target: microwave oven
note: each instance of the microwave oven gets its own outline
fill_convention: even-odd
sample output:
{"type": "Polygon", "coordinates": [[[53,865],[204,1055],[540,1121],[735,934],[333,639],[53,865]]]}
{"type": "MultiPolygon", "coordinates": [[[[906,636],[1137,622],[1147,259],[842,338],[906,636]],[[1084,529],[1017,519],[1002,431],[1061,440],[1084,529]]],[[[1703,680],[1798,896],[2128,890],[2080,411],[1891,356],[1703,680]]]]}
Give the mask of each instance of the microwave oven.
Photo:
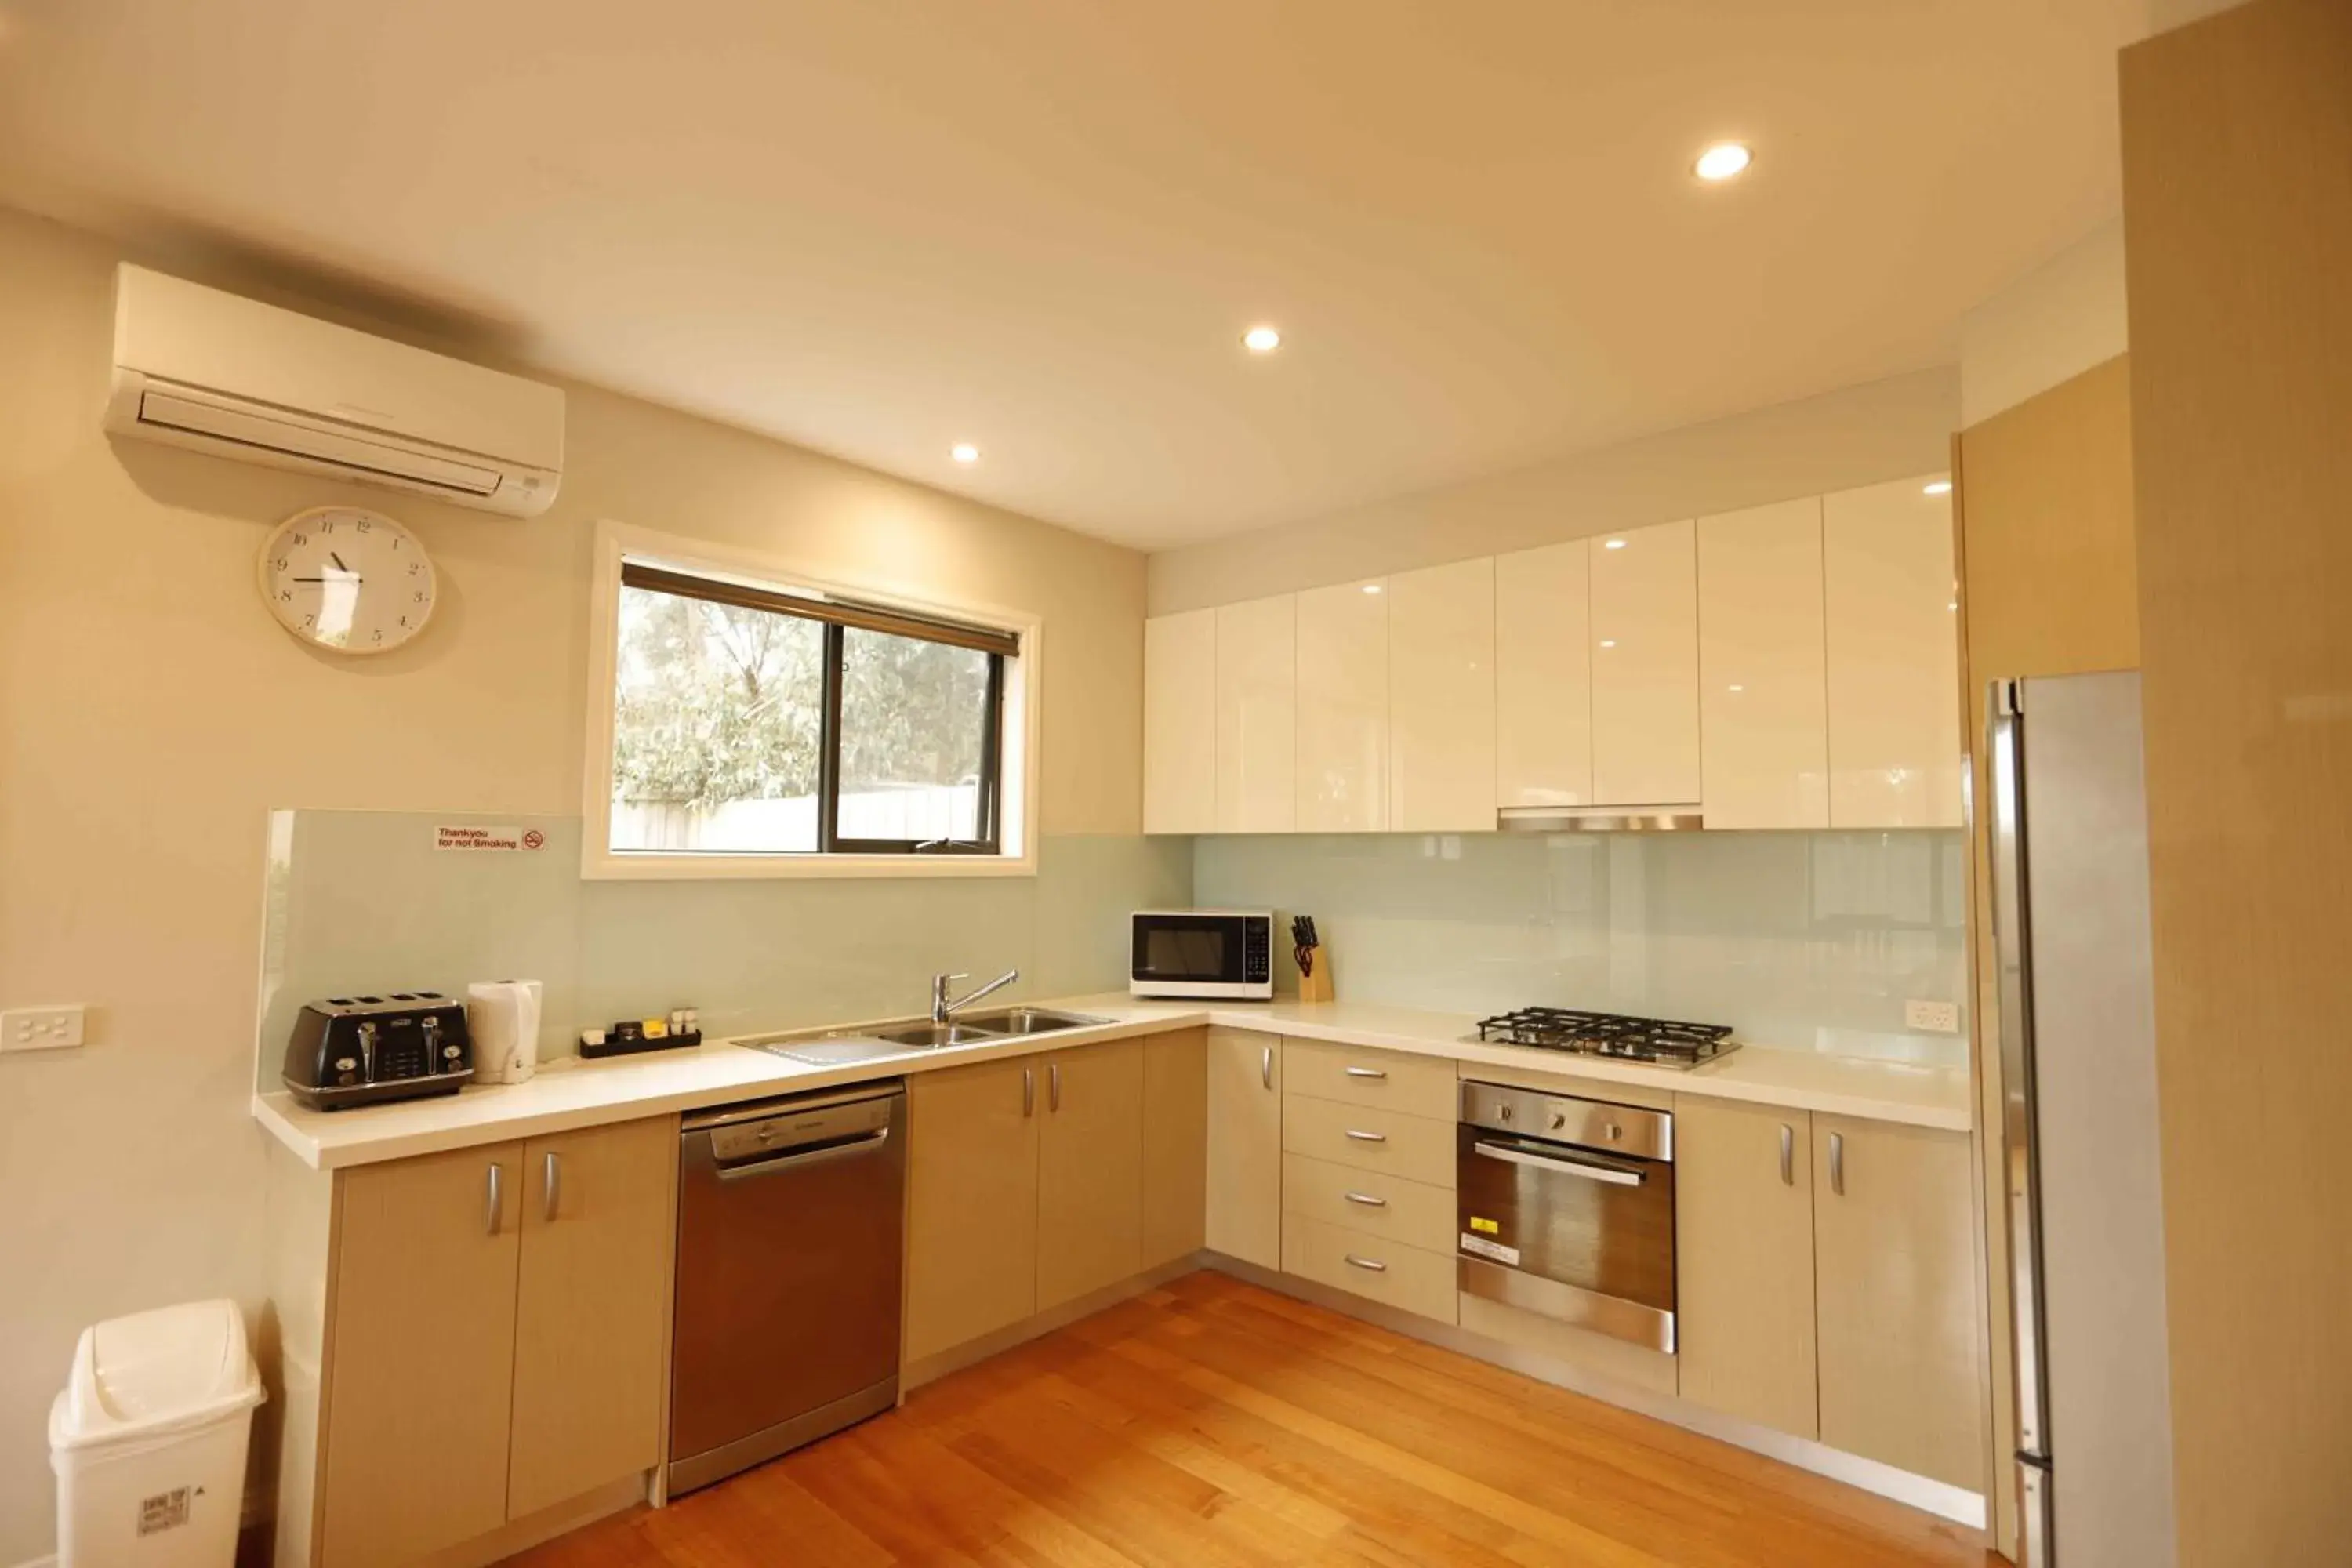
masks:
{"type": "Polygon", "coordinates": [[[1273,915],[1271,911],[1202,910],[1143,910],[1131,914],[1129,992],[1139,997],[1270,1000],[1273,995],[1273,915]]]}

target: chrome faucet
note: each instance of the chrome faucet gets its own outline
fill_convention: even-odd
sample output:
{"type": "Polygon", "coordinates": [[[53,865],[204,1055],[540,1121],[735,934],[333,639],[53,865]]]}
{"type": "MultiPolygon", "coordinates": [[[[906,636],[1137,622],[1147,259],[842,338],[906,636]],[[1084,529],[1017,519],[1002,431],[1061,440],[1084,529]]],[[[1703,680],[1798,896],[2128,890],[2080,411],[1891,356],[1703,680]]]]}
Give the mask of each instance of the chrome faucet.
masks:
{"type": "Polygon", "coordinates": [[[930,1016],[934,1025],[945,1025],[953,1014],[1017,980],[1020,972],[1015,968],[980,986],[961,998],[950,1000],[949,988],[951,983],[971,977],[965,973],[934,974],[932,978],[930,1016]]]}

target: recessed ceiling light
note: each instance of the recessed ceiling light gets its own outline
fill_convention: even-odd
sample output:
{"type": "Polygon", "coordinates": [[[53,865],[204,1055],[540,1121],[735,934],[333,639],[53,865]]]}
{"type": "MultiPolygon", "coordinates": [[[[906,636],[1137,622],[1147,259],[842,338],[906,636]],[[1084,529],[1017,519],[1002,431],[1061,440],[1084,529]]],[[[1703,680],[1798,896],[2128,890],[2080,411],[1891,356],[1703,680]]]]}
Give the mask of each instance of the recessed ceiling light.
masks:
{"type": "Polygon", "coordinates": [[[1364,585],[1362,590],[1365,595],[1377,595],[1382,593],[1382,585],[1378,584],[1370,584],[1364,585]]]}
{"type": "Polygon", "coordinates": [[[950,456],[955,462],[967,465],[974,463],[979,459],[980,452],[977,447],[970,443],[960,442],[953,445],[950,449],[950,456]]]}
{"type": "Polygon", "coordinates": [[[1260,324],[1248,329],[1242,337],[1243,343],[1252,353],[1262,354],[1269,353],[1279,348],[1283,336],[1277,329],[1270,325],[1260,324]]]}
{"type": "Polygon", "coordinates": [[[1619,550],[1626,547],[1626,541],[1621,538],[1616,539],[1611,539],[1604,542],[1604,548],[1612,550],[1619,550]]]}
{"type": "Polygon", "coordinates": [[[1693,171],[1700,179],[1711,182],[1721,182],[1734,178],[1747,170],[1752,162],[1752,153],[1745,145],[1735,142],[1723,142],[1707,147],[1696,161],[1693,171]]]}
{"type": "Polygon", "coordinates": [[[1949,479],[1938,479],[1926,484],[1923,488],[1923,493],[1927,496],[1934,497],[1949,494],[1953,487],[1949,479]]]}
{"type": "Polygon", "coordinates": [[[1614,639],[1601,639],[1599,645],[1602,649],[1612,649],[1617,646],[1614,639]]]}
{"type": "Polygon", "coordinates": [[[1744,685],[1738,684],[1731,684],[1727,688],[1730,693],[1738,694],[1744,692],[1744,685]]]}

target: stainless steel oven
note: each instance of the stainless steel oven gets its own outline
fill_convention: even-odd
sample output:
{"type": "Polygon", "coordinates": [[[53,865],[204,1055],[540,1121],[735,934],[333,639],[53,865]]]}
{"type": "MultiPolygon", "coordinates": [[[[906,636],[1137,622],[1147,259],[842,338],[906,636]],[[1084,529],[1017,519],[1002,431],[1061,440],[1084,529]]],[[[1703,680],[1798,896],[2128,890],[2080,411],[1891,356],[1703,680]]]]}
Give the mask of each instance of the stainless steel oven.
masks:
{"type": "Polygon", "coordinates": [[[1465,1080],[1457,1137],[1459,1286],[1461,1290],[1672,1354],[1676,1350],[1673,1118],[1662,1111],[1465,1080]]]}
{"type": "Polygon", "coordinates": [[[1270,1000],[1274,993],[1272,913],[1265,910],[1142,910],[1130,915],[1130,994],[1144,997],[1270,1000]]]}

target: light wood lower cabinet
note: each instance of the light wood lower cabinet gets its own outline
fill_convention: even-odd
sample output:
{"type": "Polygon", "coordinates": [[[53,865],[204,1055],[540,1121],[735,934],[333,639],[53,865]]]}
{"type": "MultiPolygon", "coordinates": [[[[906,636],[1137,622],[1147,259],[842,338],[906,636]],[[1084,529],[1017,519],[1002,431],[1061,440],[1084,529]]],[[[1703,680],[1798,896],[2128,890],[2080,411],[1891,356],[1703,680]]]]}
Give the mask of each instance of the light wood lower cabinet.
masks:
{"type": "Polygon", "coordinates": [[[1455,1181],[1456,1122],[1290,1094],[1285,1097],[1283,1113],[1283,1147],[1288,1152],[1358,1169],[1385,1173],[1409,1180],[1451,1188],[1455,1181]]]}
{"type": "Polygon", "coordinates": [[[1457,1321],[1456,1265],[1454,1254],[1430,1252],[1385,1237],[1294,1215],[1286,1215],[1283,1230],[1283,1271],[1448,1324],[1457,1321]]]}
{"type": "Polygon", "coordinates": [[[1986,1485],[1969,1141],[1966,1134],[1816,1114],[1813,1121],[1814,1228],[1818,1330],[1820,1439],[1833,1447],[1978,1492],[1986,1485]]]}
{"type": "Polygon", "coordinates": [[[288,1440],[317,1443],[321,1479],[311,1560],[336,1568],[411,1563],[652,1467],[657,1461],[673,1227],[676,1120],[657,1117],[577,1133],[359,1167],[339,1176],[320,1427],[288,1440]],[[430,1487],[401,1484],[423,1463],[433,1470],[430,1487]],[[560,1176],[552,1204],[545,1180],[550,1155],[560,1176]]]}
{"type": "Polygon", "coordinates": [[[678,1152],[674,1124],[659,1118],[534,1139],[525,1146],[520,1212],[522,1228],[508,1503],[508,1517],[518,1519],[656,1463],[667,1375],[666,1331],[672,1283],[668,1262],[675,1226],[671,1189],[678,1152]]]}
{"type": "Polygon", "coordinates": [[[1142,1269],[1145,1046],[1139,1038],[1054,1052],[1041,1058],[1043,1108],[1038,1146],[1035,1304],[1041,1311],[1127,1279],[1142,1269]]]}
{"type": "Polygon", "coordinates": [[[331,1309],[317,1561],[340,1568],[405,1563],[497,1528],[508,1519],[507,1475],[520,1237],[520,1203],[524,1145],[513,1142],[354,1169],[341,1176],[331,1309]],[[429,1464],[429,1487],[399,1483],[429,1464]]]}
{"type": "Polygon", "coordinates": [[[1248,1030],[1211,1028],[1207,1039],[1207,1179],[1205,1237],[1210,1249],[1271,1270],[1282,1268],[1283,1098],[1284,1041],[1277,1036],[1248,1030]]]}
{"type": "Polygon", "coordinates": [[[1821,1435],[1816,1385],[1812,1137],[1810,1113],[1680,1095],[1675,1105],[1679,1394],[1696,1404],[1806,1438],[1821,1435]]]}
{"type": "Polygon", "coordinates": [[[1036,1310],[1039,1206],[1039,1118],[1043,1113],[1044,1058],[1030,1058],[915,1075],[908,1079],[909,1154],[905,1359],[912,1363],[1019,1321],[1036,1310]]]}
{"type": "Polygon", "coordinates": [[[1284,1158],[1283,1205],[1286,1218],[1303,1217],[1348,1227],[1424,1250],[1451,1255],[1457,1233],[1456,1196],[1454,1187],[1433,1185],[1290,1153],[1284,1158]]]}
{"type": "Polygon", "coordinates": [[[1193,1029],[1147,1037],[1144,1042],[1143,1181],[1142,1268],[1154,1268],[1189,1256],[1203,1247],[1206,1205],[1207,1030],[1193,1029]]]}

